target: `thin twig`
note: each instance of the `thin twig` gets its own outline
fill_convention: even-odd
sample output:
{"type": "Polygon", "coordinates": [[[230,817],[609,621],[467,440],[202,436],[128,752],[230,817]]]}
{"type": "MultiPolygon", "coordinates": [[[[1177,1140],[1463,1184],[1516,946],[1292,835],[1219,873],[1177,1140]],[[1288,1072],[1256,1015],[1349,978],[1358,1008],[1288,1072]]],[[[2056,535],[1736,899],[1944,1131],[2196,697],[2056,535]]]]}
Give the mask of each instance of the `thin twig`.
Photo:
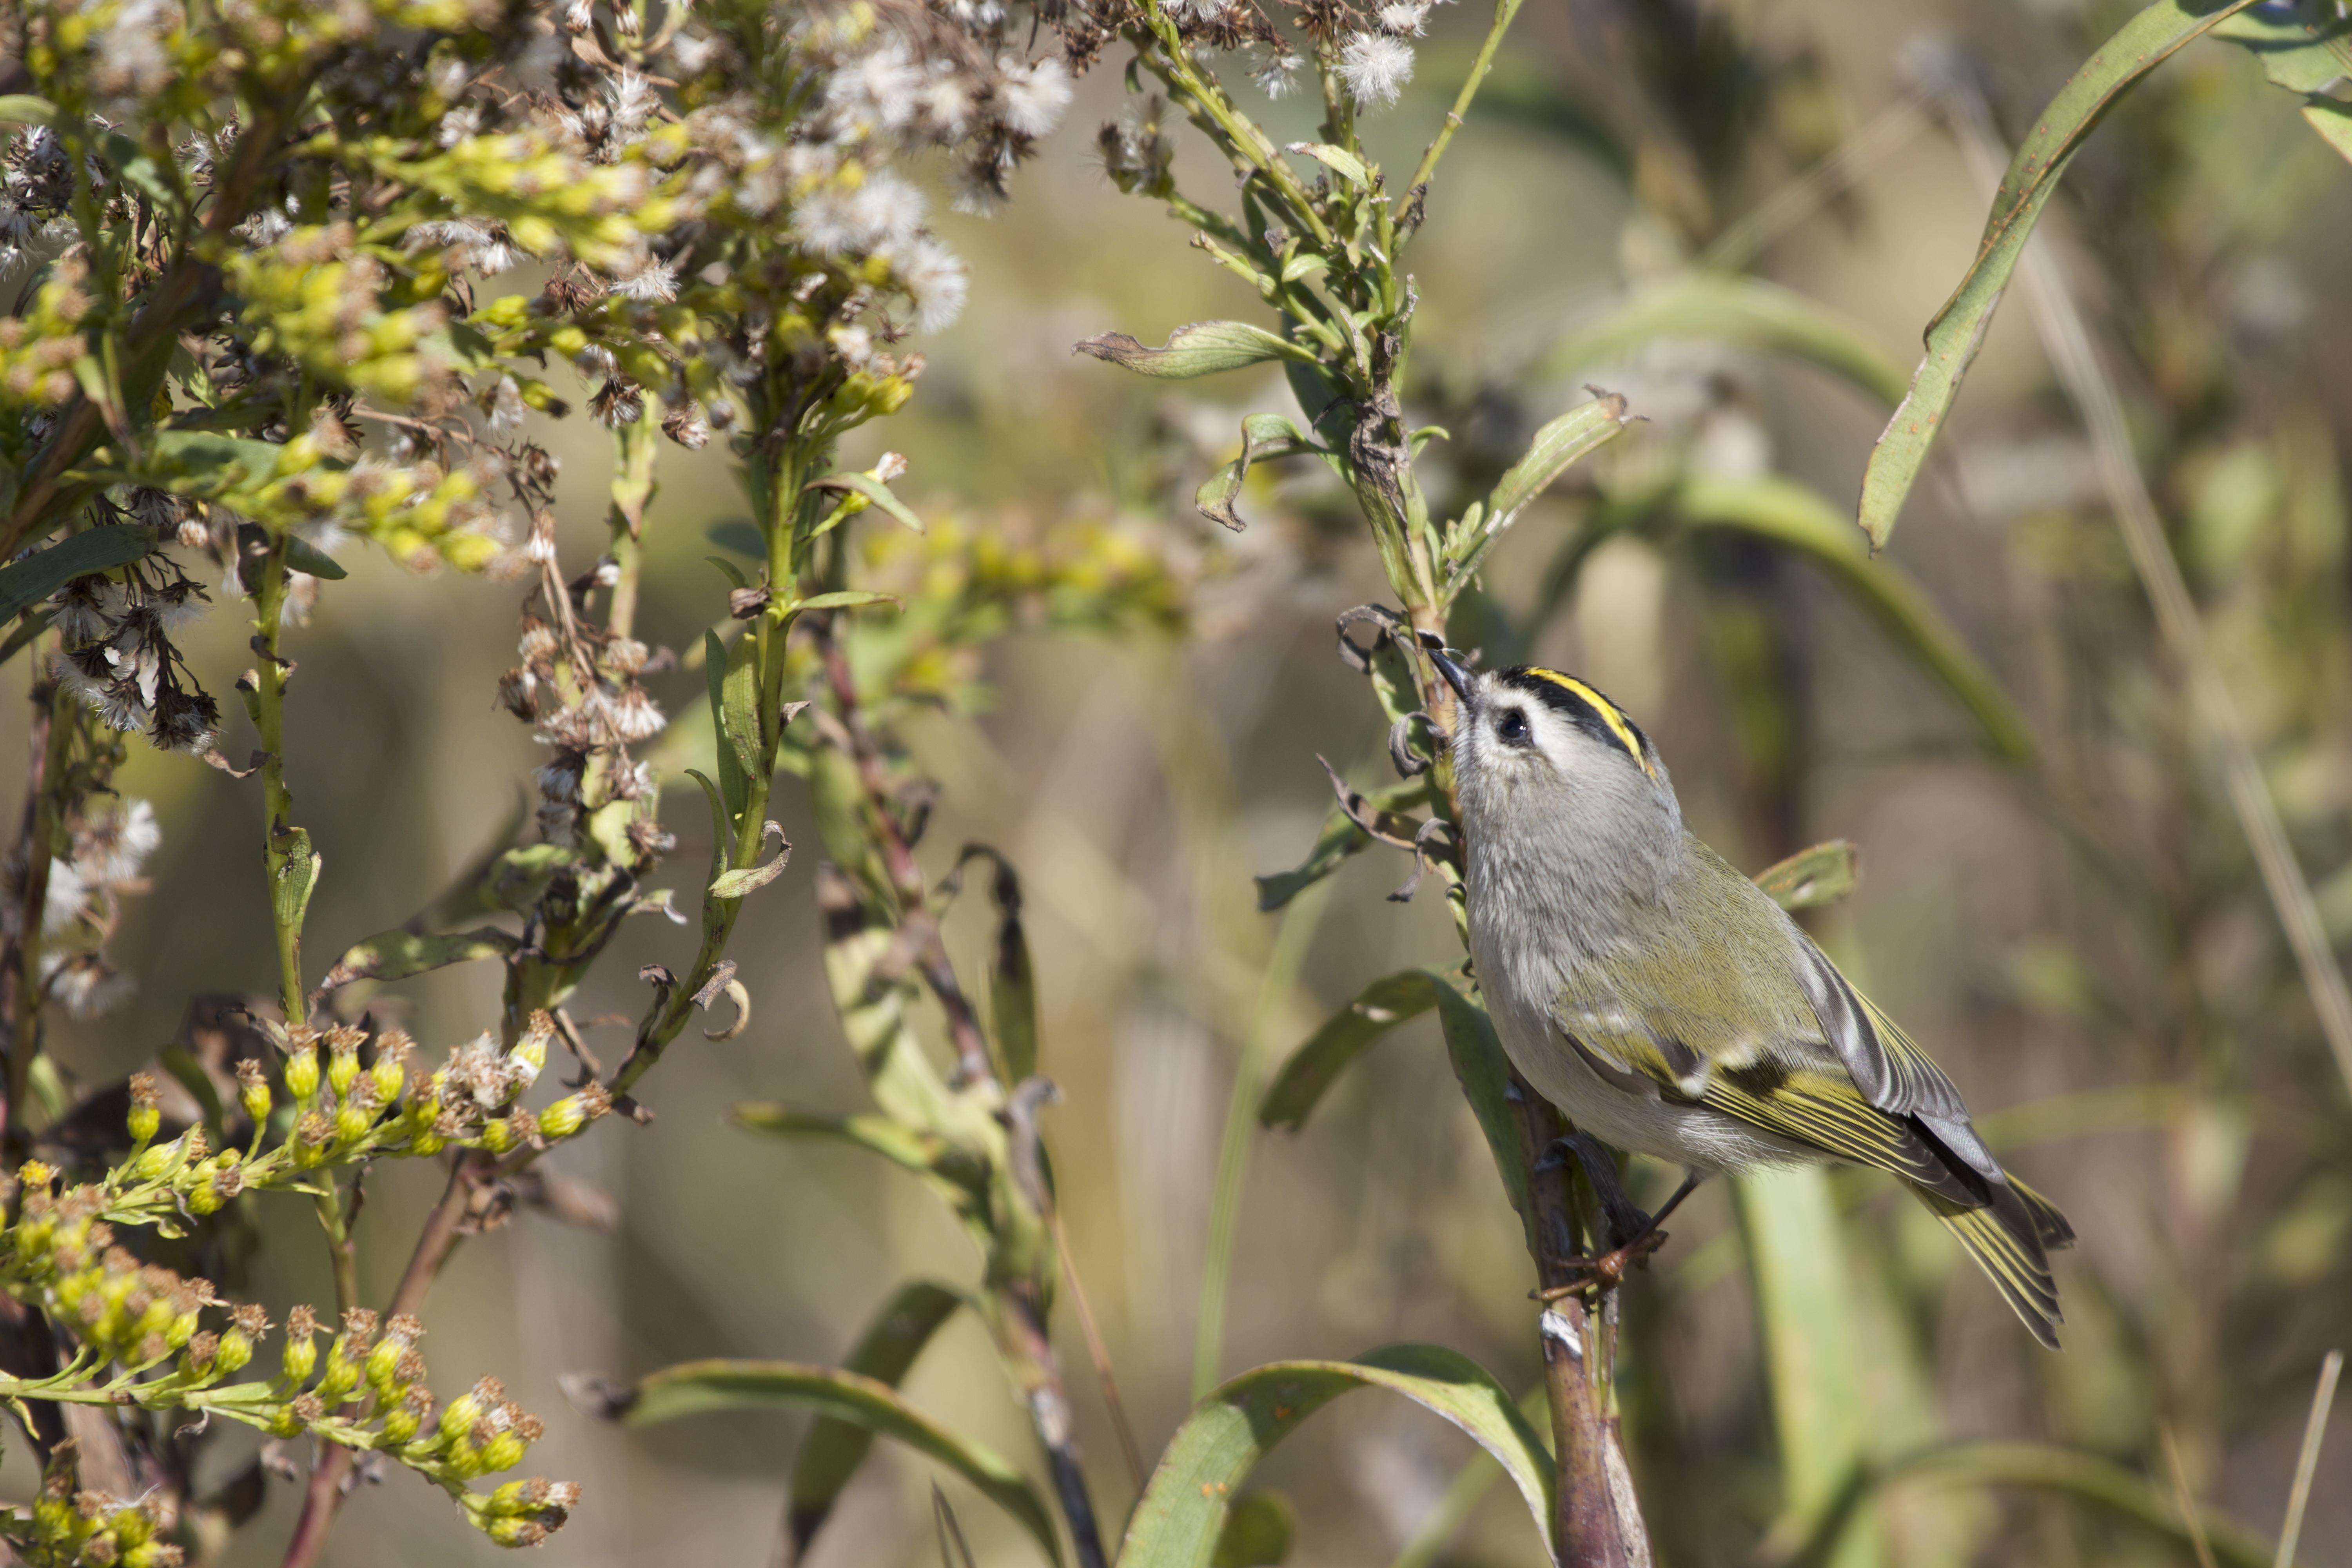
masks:
{"type": "Polygon", "coordinates": [[[1058,1206],[1050,1215],[1050,1226],[1065,1282],[1068,1288],[1136,1495],[1141,1495],[1147,1477],[1140,1452],[1117,1384],[1107,1346],[1078,1272],[1058,1206]]]}
{"type": "Polygon", "coordinates": [[[1400,204],[1411,204],[1415,190],[1427,184],[1453,137],[1464,122],[1471,105],[1489,72],[1500,45],[1519,9],[1522,0],[1496,0],[1495,16],[1476,57],[1440,129],[1423,154],[1400,199],[1400,204]]]}
{"type": "Polygon", "coordinates": [[[2200,1568],[2218,1568],[2200,1510],[2190,1489],[2171,1427],[2168,1424],[2160,1428],[2160,1436],[2178,1506],[2190,1543],[2200,1568]]]}
{"type": "MultiPolygon", "coordinates": [[[[2188,679],[2194,708],[2221,766],[2228,795],[2299,968],[2316,1016],[2347,1089],[2352,1089],[2352,999],[2303,869],[2294,855],[2245,724],[2210,647],[2198,607],[2170,546],[2133,447],[2119,395],[2103,365],[2057,260],[2038,237],[2027,245],[2021,261],[2029,301],[2043,346],[2085,426],[2102,481],[2132,562],[2153,607],[2160,636],[2188,679]]],[[[1996,189],[2010,159],[1981,95],[1963,88],[1949,93],[1958,142],[1979,182],[1996,189]]]]}
{"type": "Polygon", "coordinates": [[[2344,1363],[2343,1351],[2335,1349],[2325,1358],[2315,1391],[2274,1561],[2274,1568],[2293,1568],[2295,1554],[2332,1405],[2344,1363]]]}

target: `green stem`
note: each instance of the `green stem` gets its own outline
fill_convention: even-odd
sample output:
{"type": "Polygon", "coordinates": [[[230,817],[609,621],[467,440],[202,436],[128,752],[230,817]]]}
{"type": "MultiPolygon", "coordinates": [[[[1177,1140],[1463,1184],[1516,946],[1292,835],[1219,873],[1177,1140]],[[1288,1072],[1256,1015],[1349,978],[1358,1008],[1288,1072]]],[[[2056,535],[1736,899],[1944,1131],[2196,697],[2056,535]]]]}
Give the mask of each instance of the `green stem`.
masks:
{"type": "Polygon", "coordinates": [[[1258,1108],[1276,1058],[1272,1037],[1329,900],[1330,883],[1328,878],[1301,893],[1286,906],[1264,969],[1226,1112],[1218,1161],[1196,1329],[1193,1398],[1200,1401],[1221,1382],[1227,1298],[1250,1146],[1256,1131],[1258,1108]]]}
{"type": "Polygon", "coordinates": [[[255,643],[262,657],[251,701],[252,714],[264,752],[261,767],[265,809],[265,858],[279,968],[281,1006],[289,1026],[307,1021],[308,1010],[300,959],[301,928],[317,865],[306,833],[291,825],[292,802],[284,773],[284,702],[288,668],[279,656],[289,573],[283,537],[274,540],[259,568],[261,575],[255,595],[255,643]]]}
{"type": "Polygon", "coordinates": [[[360,1305],[355,1251],[338,1189],[332,1177],[328,1176],[314,1201],[320,1224],[327,1237],[338,1313],[339,1317],[360,1305]]]}
{"type": "Polygon", "coordinates": [[[1519,9],[1522,0],[1496,0],[1496,14],[1475,58],[1439,132],[1424,153],[1400,201],[1409,205],[1414,190],[1426,184],[1433,177],[1436,165],[1466,117],[1469,109],[1490,70],[1500,45],[1519,9]]]}
{"type": "Polygon", "coordinates": [[[1326,249],[1332,244],[1332,235],[1310,196],[1265,134],[1227,100],[1216,79],[1199,71],[1176,26],[1151,5],[1141,21],[1159,48],[1139,47],[1142,61],[1174,96],[1190,104],[1192,117],[1211,122],[1202,129],[1225,143],[1229,150],[1261,173],[1282,196],[1295,221],[1326,249]]]}

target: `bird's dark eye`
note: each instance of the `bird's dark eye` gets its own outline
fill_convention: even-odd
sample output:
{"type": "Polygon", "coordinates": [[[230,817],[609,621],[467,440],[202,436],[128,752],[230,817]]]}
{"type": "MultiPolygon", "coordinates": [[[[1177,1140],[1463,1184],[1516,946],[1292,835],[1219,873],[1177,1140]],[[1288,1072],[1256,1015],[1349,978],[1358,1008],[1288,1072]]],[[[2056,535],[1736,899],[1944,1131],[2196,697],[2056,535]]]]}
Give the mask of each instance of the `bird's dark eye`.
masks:
{"type": "Polygon", "coordinates": [[[1497,734],[1505,742],[1515,745],[1525,745],[1529,740],[1529,730],[1526,717],[1521,710],[1515,709],[1506,711],[1497,721],[1497,734]]]}

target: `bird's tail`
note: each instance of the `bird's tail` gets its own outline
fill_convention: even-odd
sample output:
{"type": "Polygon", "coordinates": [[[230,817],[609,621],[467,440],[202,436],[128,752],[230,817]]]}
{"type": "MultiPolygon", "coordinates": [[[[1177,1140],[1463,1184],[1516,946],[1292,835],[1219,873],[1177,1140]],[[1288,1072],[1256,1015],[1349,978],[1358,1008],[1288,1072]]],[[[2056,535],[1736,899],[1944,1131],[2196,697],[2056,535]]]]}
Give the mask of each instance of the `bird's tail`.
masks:
{"type": "Polygon", "coordinates": [[[2050,1202],[2013,1177],[1990,1187],[1989,1203],[1966,1207],[1937,1193],[1918,1186],[1914,1189],[1958,1241],[2038,1341],[2051,1350],[2060,1348],[2055,1330],[2062,1321],[2055,1282],[2047,1261],[2047,1250],[2072,1245],[2075,1237],[2069,1223],[2050,1202]]]}

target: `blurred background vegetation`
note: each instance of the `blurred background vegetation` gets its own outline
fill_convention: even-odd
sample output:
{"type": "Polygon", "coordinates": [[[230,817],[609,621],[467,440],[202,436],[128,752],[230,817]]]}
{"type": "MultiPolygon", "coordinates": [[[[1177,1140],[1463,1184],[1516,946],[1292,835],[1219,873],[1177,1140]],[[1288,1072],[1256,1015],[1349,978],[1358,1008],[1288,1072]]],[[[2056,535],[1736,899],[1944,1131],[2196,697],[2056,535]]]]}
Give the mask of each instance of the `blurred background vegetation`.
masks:
{"type": "MultiPolygon", "coordinates": [[[[1951,1439],[2051,1439],[2112,1458],[2168,1491],[2168,1441],[2187,1489],[2274,1534],[2323,1353],[2352,1338],[2352,1141],[2345,1089],[2116,527],[2076,405],[2014,298],[1997,321],[1884,570],[1923,592],[1893,608],[1840,561],[1864,458],[1899,394],[1920,330],[1973,256],[1990,192],[1967,147],[1977,93],[2011,138],[2128,7],[2072,0],[1555,0],[1522,16],[1479,112],[1461,133],[1411,264],[1422,292],[1411,419],[1452,432],[1440,466],[1482,487],[1588,382],[1647,418],[1537,505],[1456,621],[1456,640],[1571,669],[1608,692],[1658,738],[1695,827],[1749,870],[1819,838],[1861,847],[1861,889],[1815,924],[1837,959],[1946,1063],[1990,1141],[2073,1217],[2083,1245],[2061,1263],[2067,1349],[2039,1352],[1917,1210],[1884,1184],[1836,1177],[1802,1257],[1842,1290],[1795,1300],[1768,1263],[1793,1242],[1737,1219],[1714,1183],[1678,1215],[1664,1253],[1626,1289],[1628,1436],[1661,1562],[1718,1564],[1790,1550],[1852,1458],[1891,1459],[1951,1439]],[[1676,279],[1751,277],[1827,307],[1847,326],[1807,355],[1676,279]],[[1620,331],[1629,294],[1680,287],[1646,331],[1620,331]]],[[[993,540],[1013,574],[1100,530],[1167,564],[1182,624],[1114,638],[1038,630],[1013,606],[990,649],[983,703],[940,709],[907,731],[945,788],[933,846],[985,840],[1022,867],[1042,999],[1041,1067],[1065,1100],[1047,1117],[1069,1241],[1148,1459],[1189,1408],[1211,1195],[1230,1089],[1244,1056],[1284,1054],[1368,979],[1453,952],[1441,900],[1386,902],[1403,858],[1374,849],[1312,916],[1297,978],[1265,986],[1275,917],[1260,915],[1252,875],[1296,863],[1329,807],[1316,752],[1361,782],[1376,776],[1384,736],[1332,652],[1332,616],[1382,590],[1350,500],[1321,469],[1260,470],[1225,537],[1192,511],[1241,415],[1289,405],[1279,376],[1262,369],[1171,391],[1072,356],[1078,339],[1256,314],[1255,300],[1182,247],[1181,231],[1110,188],[1090,126],[1129,111],[1115,69],[1091,76],[993,217],[942,214],[939,227],[971,266],[972,309],[929,343],[914,404],[880,439],[909,457],[911,502],[944,533],[993,540]]],[[[2352,179],[2248,52],[2208,41],[2145,83],[2094,137],[2042,228],[2128,417],[2129,435],[2338,952],[2352,945],[2352,179]]],[[[436,1365],[496,1365],[531,1409],[560,1413],[565,1373],[639,1371],[693,1355],[838,1360],[898,1280],[970,1272],[968,1244],[929,1194],[849,1150],[760,1140],[728,1121],[746,1099],[850,1111],[864,1093],[823,979],[812,891],[816,855],[749,905],[734,949],[755,1006],[740,1037],[675,1051],[650,1099],[658,1119],[565,1147],[548,1163],[612,1195],[610,1231],[557,1226],[534,1214],[465,1251],[433,1312],[436,1365]]],[[[1259,1134],[1246,1179],[1227,1307],[1223,1372],[1403,1339],[1457,1346],[1517,1389],[1538,1377],[1515,1218],[1428,1022],[1377,1046],[1300,1134],[1259,1134]]],[[[330,870],[310,918],[316,953],[424,906],[521,805],[483,779],[527,775],[528,734],[493,707],[519,589],[356,557],[337,613],[289,636],[311,747],[289,779],[330,870]]],[[[100,1026],[58,1022],[58,1045],[94,1079],[142,1064],[177,1030],[186,996],[273,986],[252,793],[135,750],[121,776],[164,826],[152,898],[132,904],[115,950],[140,976],[134,1001],[100,1026]]],[[[563,1562],[765,1561],[803,1419],[730,1415],[628,1431],[564,1415],[551,1421],[540,1462],[588,1494],[563,1562]]],[[[1535,1563],[1539,1549],[1507,1486],[1444,1540],[1429,1529],[1474,1451],[1402,1401],[1308,1427],[1258,1478],[1288,1495],[1300,1520],[1294,1563],[1535,1563]]],[[[2015,1487],[1892,1483],[1865,1500],[1839,1562],[2096,1565],[2188,1561],[2190,1549],[2080,1500],[2015,1487]]],[[[650,517],[639,636],[690,647],[712,603],[711,532],[743,513],[717,451],[669,454],[650,517]]],[[[809,1561],[835,1565],[938,1562],[919,1460],[878,1449],[809,1561]]],[[[959,1319],[908,1379],[910,1397],[1015,1455],[1034,1447],[983,1331],[959,1319]]],[[[395,1482],[355,1498],[329,1560],[354,1564],[488,1558],[494,1549],[395,1482]]],[[[1366,141],[1385,163],[1408,166],[1442,117],[1485,18],[1439,12],[1414,80],[1366,141]]],[[[564,459],[566,557],[602,541],[609,442],[579,419],[538,438],[564,459]]],[[[1114,1533],[1133,1493],[1068,1312],[1056,1321],[1098,1501],[1114,1533]]],[[[2352,1413],[2323,1456],[2301,1560],[2352,1564],[2352,1413]]],[[[463,968],[399,988],[425,1039],[462,1037],[496,1006],[496,978],[463,968]]],[[[361,1277],[381,1297],[439,1180],[391,1169],[361,1277]]],[[[291,1233],[260,1253],[255,1296],[325,1295],[324,1263],[294,1209],[263,1213],[291,1233]]],[[[639,921],[572,1008],[575,1017],[633,1015],[634,970],[676,944],[639,921]]],[[[982,1563],[1033,1561],[1013,1527],[946,1481],[982,1563]]],[[[215,616],[188,645],[225,688],[247,658],[234,616],[215,616]]],[[[978,899],[950,921],[950,942],[982,970],[992,928],[978,899]]],[[[678,867],[698,863],[703,807],[673,795],[678,867]]],[[[673,713],[699,700],[698,671],[657,677],[673,713]]],[[[1187,185],[1214,191],[1223,172],[1179,142],[1187,185]]],[[[1261,109],[1284,135],[1311,134],[1296,100],[1261,109]]],[[[813,847],[796,791],[779,791],[786,830],[813,847]]],[[[245,1550],[282,1540],[292,1489],[245,1550]]]]}

